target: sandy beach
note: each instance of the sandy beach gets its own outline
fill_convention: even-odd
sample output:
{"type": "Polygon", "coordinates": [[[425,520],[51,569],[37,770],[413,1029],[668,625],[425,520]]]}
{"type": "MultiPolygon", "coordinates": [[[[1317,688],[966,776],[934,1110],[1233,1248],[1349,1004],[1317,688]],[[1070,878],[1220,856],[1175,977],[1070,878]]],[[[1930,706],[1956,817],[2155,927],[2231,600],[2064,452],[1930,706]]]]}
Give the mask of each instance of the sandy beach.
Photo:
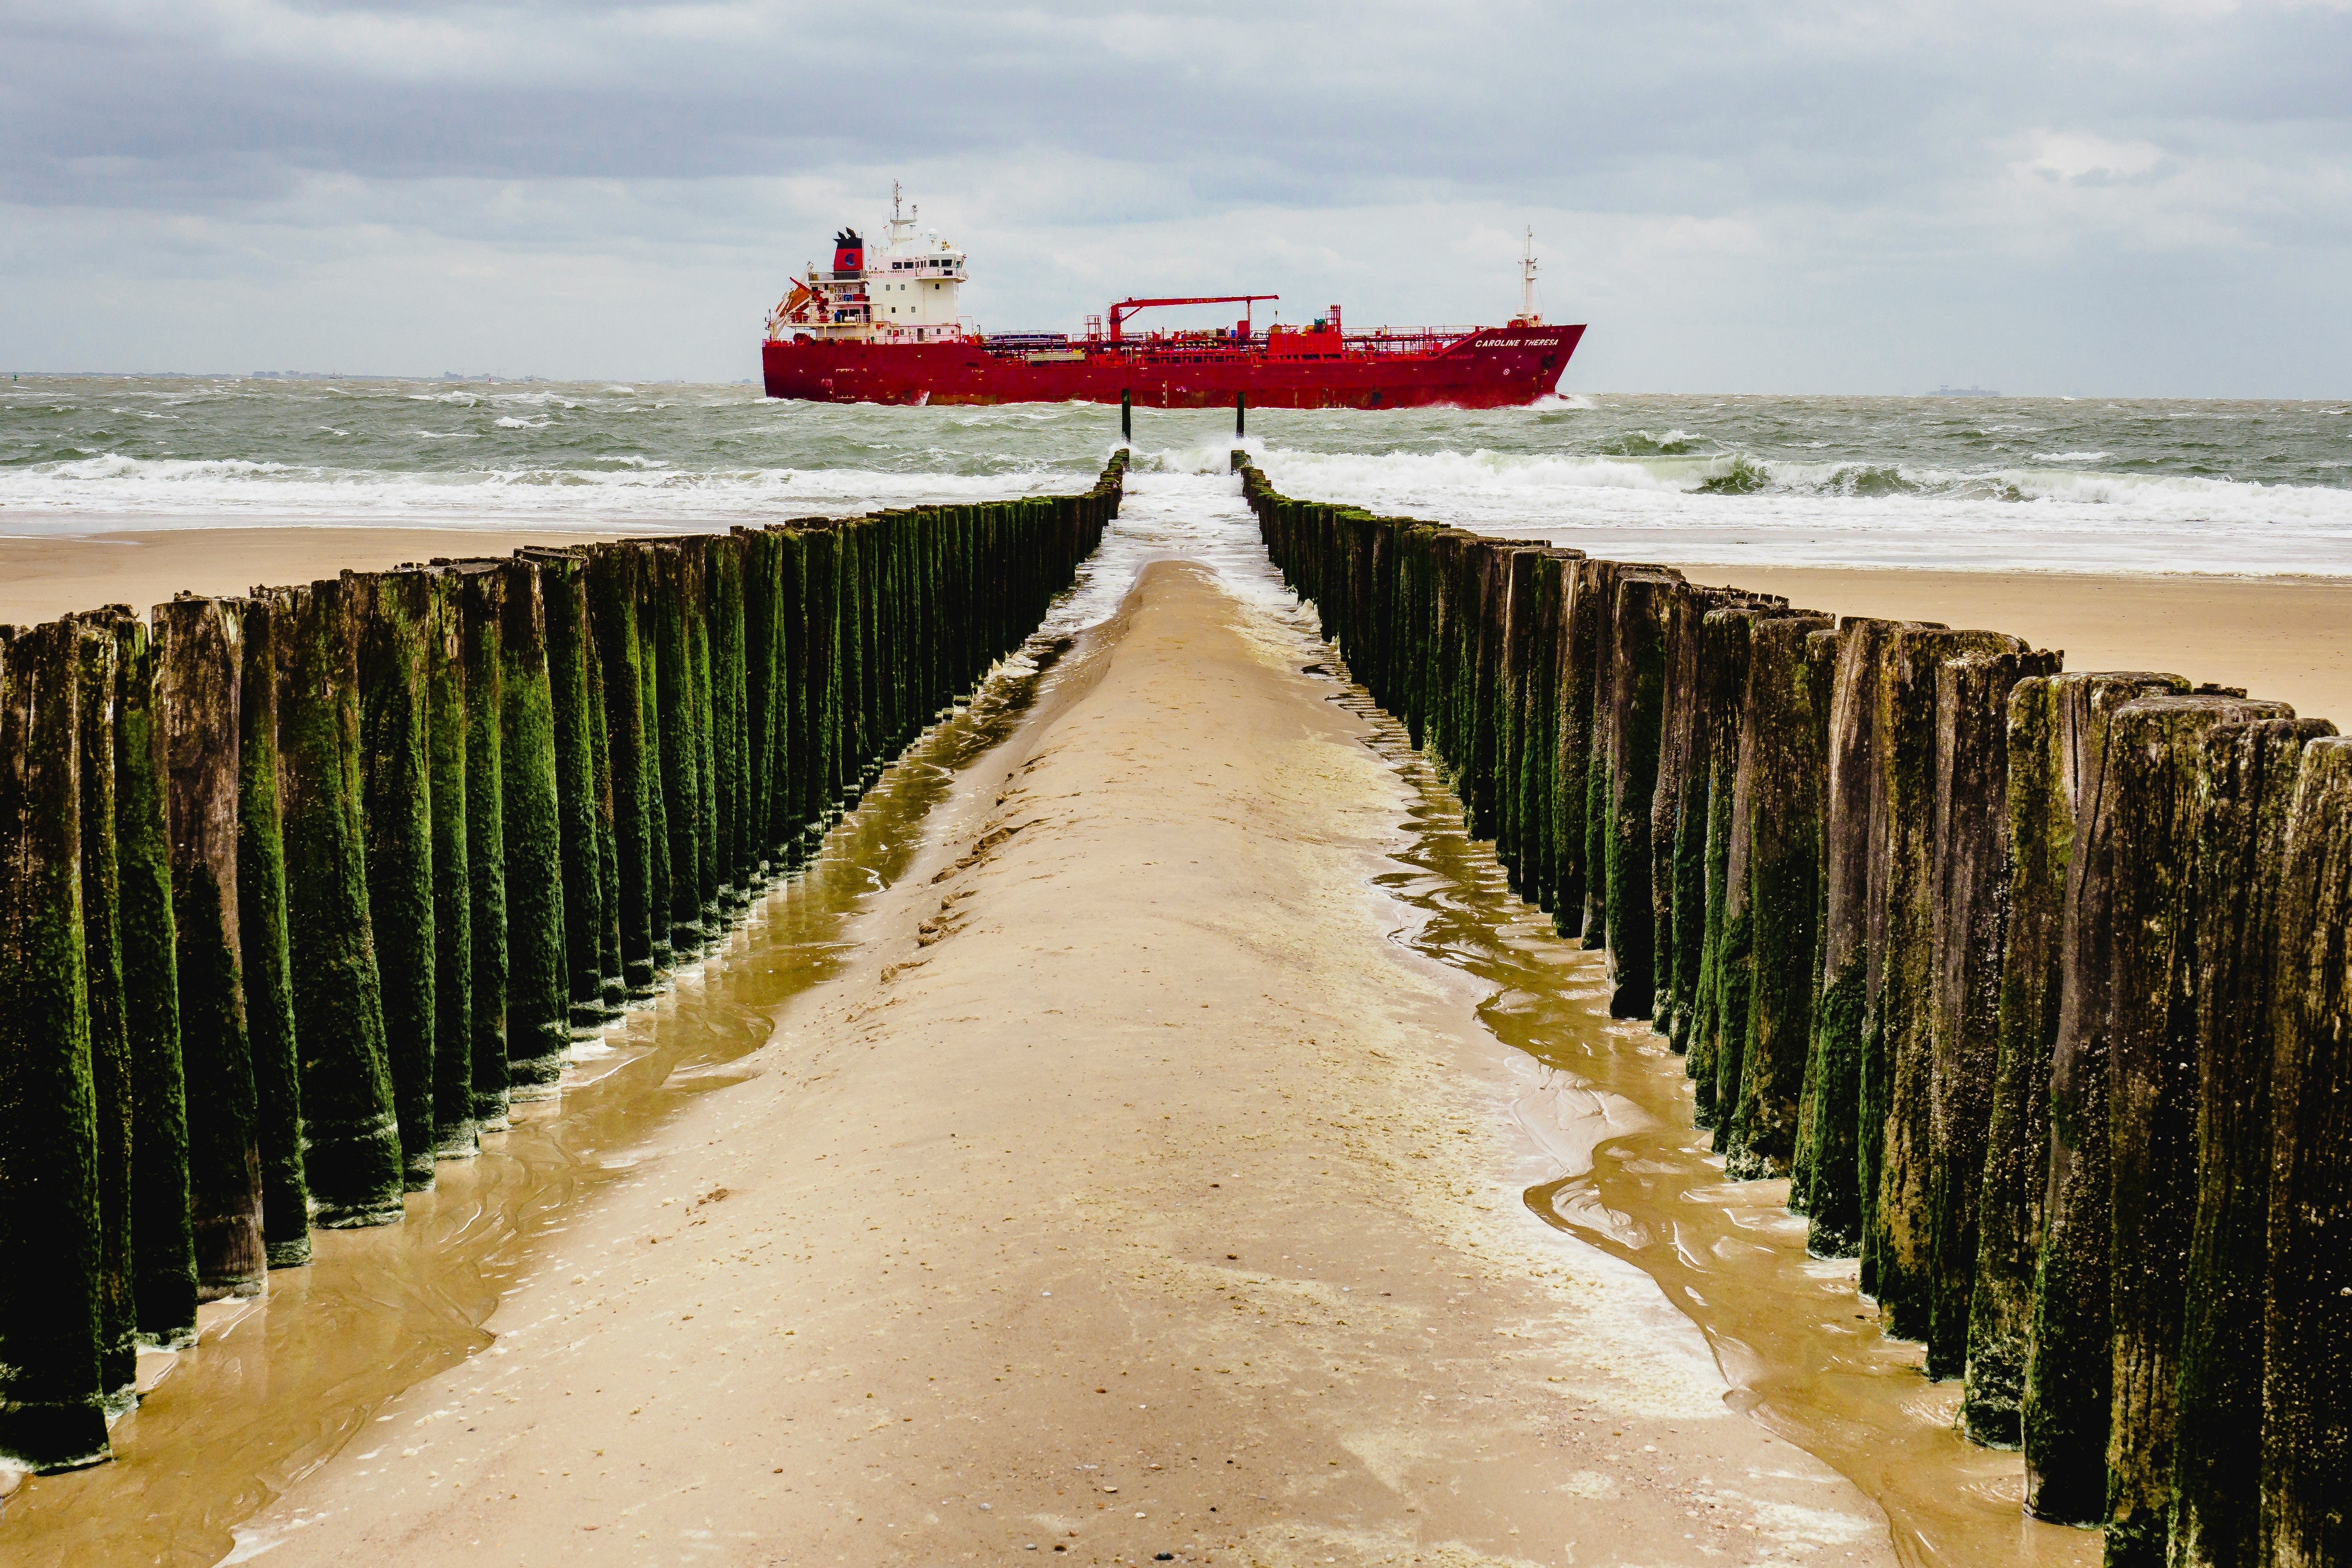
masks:
{"type": "Polygon", "coordinates": [[[754,1080],[688,1113],[499,1310],[497,1348],[387,1406],[379,1441],[356,1442],[253,1523],[274,1561],[420,1560],[462,1550],[497,1559],[931,1562],[1059,1548],[1086,1561],[1432,1562],[1713,1561],[1734,1536],[1744,1552],[1835,1538],[1860,1561],[1890,1560],[1875,1509],[1835,1473],[1728,1410],[1704,1341],[1637,1271],[1542,1230],[1507,1181],[1508,1130],[1492,1115],[1497,1055],[1468,1014],[1473,990],[1391,946],[1369,875],[1401,810],[1400,788],[1321,683],[1286,665],[1198,568],[1154,566],[1124,617],[1076,651],[1028,726],[960,789],[938,840],[871,918],[850,972],[784,1009],[775,1042],[742,1064],[754,1080]]]}
{"type": "MultiPolygon", "coordinates": [[[[1807,1363],[1759,1324],[1850,1318],[1850,1265],[1816,1266],[1744,1189],[1709,1188],[1676,1065],[1633,1026],[1576,1022],[1583,1050],[1616,1049],[1628,1065],[1581,1088],[1530,1068],[1559,1052],[1481,1012],[1493,990],[1454,933],[1397,940],[1428,918],[1391,891],[1415,790],[1300,634],[1193,563],[1150,566],[1119,616],[1080,635],[1013,734],[957,776],[852,926],[822,983],[785,987],[737,1027],[773,1032],[579,1192],[562,1223],[522,1243],[478,1313],[488,1350],[380,1382],[407,1388],[331,1431],[237,1538],[275,1563],[348,1559],[925,1563],[1056,1550],[1087,1562],[1487,1563],[1910,1561],[1944,1485],[1911,1456],[1969,1462],[1937,1430],[1945,1390],[1884,1381],[1912,1352],[1875,1339],[1807,1363]],[[1644,1127],[1689,1170],[1644,1219],[1703,1205],[1702,1255],[1778,1247],[1776,1264],[1712,1278],[1580,1236],[1548,1207],[1579,1143],[1644,1127]],[[1906,1432],[1813,1441],[1864,1405],[1906,1432]],[[1874,1385],[1799,1408],[1860,1364],[1874,1385]]],[[[2326,582],[1697,569],[1689,572],[1841,610],[2002,626],[2090,664],[2155,665],[2352,713],[2338,627],[2352,589],[2326,582]]],[[[547,538],[310,528],[0,543],[12,616],[291,579],[547,538]]],[[[1988,1456],[1950,1489],[1998,1521],[2013,1459],[1988,1456]]],[[[1520,943],[1577,1008],[1582,960],[1540,932],[1520,943]]],[[[2072,1562],[2096,1538],[2024,1526],[2014,1562],[2072,1562]]],[[[1618,1174],[1601,1197],[1636,1212],[1643,1197],[1618,1174]]],[[[730,963],[761,964],[756,925],[730,963]]]]}

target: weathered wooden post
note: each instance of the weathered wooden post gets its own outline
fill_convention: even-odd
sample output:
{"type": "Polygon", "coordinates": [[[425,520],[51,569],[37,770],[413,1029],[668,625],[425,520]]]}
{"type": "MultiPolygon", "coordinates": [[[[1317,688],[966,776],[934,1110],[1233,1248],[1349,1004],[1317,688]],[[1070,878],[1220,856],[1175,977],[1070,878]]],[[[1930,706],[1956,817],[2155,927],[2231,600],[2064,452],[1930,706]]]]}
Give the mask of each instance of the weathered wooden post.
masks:
{"type": "Polygon", "coordinates": [[[658,721],[662,807],[666,821],[667,877],[664,897],[674,961],[683,963],[698,955],[707,940],[700,901],[700,783],[690,620],[699,584],[683,546],[667,543],[653,551],[648,582],[656,612],[656,644],[651,664],[658,697],[652,709],[658,721]]]}
{"type": "Polygon", "coordinates": [[[1655,916],[1651,895],[1652,821],[1661,738],[1668,631],[1676,601],[1687,590],[1677,575],[1639,570],[1622,575],[1616,585],[1608,754],[1609,815],[1604,846],[1607,946],[1612,1017],[1647,1017],[1654,1009],[1655,916]]]}
{"type": "Polygon", "coordinates": [[[1798,1153],[1795,1185],[1810,1219],[1808,1249],[1819,1256],[1852,1256],[1862,1245],[1864,1214],[1861,1164],[1864,1031],[1872,980],[1872,883],[1878,869],[1883,779],[1879,696],[1884,669],[1906,622],[1849,616],[1840,622],[1828,732],[1824,842],[1825,905],[1822,970],[1806,1076],[1811,1110],[1798,1153]]]}
{"type": "Polygon", "coordinates": [[[643,551],[630,545],[604,545],[592,550],[587,574],[591,618],[604,678],[604,722],[613,805],[617,898],[615,915],[624,982],[630,996],[649,996],[656,979],[649,904],[649,834],[645,716],[642,695],[645,671],[638,633],[643,551]]]}
{"type": "MultiPolygon", "coordinates": [[[[155,1113],[142,1115],[135,1148],[143,1190],[137,1233],[142,1259],[142,1329],[162,1343],[193,1343],[197,1300],[259,1292],[269,1267],[261,1121],[245,976],[240,815],[243,768],[244,612],[234,601],[184,596],[153,608],[157,649],[152,727],[161,753],[161,797],[135,808],[163,865],[172,933],[176,1018],[152,1027],[141,1074],[142,1094],[153,1094],[155,1113]],[[157,1160],[148,1189],[150,1137],[157,1160]]],[[[159,955],[148,951],[141,988],[162,990],[159,955]]],[[[286,1007],[281,963],[275,1001],[286,1007]]],[[[124,789],[123,807],[145,789],[124,789]]],[[[296,1234],[308,1240],[307,1211],[296,1234]]]]}
{"type": "Polygon", "coordinates": [[[1132,443],[1132,389],[1123,389],[1120,397],[1120,421],[1121,439],[1123,443],[1132,443]]]}
{"type": "Polygon", "coordinates": [[[472,877],[468,839],[467,717],[464,627],[460,582],[454,573],[437,570],[428,580],[430,610],[425,630],[426,733],[430,789],[434,968],[433,1145],[436,1158],[470,1158],[480,1152],[473,1086],[473,995],[472,877]]]}
{"type": "Polygon", "coordinates": [[[1977,1215],[1978,1239],[1961,1426],[1974,1442],[2016,1448],[2049,1168],[2049,1082],[2059,1022],[2062,937],[2080,813],[2103,776],[2106,726],[2113,709],[2145,694],[2187,690],[2179,676],[2147,673],[2079,673],[2022,679],[2008,700],[2005,747],[2009,910],[1998,1000],[1996,1061],[1977,1215]]]}
{"type": "Polygon", "coordinates": [[[589,675],[591,633],[584,570],[577,554],[567,550],[536,549],[520,552],[535,567],[543,605],[563,919],[568,1029],[592,1034],[606,1018],[602,991],[601,933],[604,916],[601,872],[596,843],[595,754],[589,675]]]}
{"type": "Polygon", "coordinates": [[[1962,1375],[1968,1355],[1968,1319],[1979,1251],[1978,1208],[1997,1067],[2000,975],[2008,932],[2010,864],[2008,758],[2010,695],[2021,681],[2056,674],[2058,654],[1976,652],[1946,661],[1937,674],[1935,807],[1931,839],[1931,961],[1928,973],[1928,1153],[1926,1330],[1928,1375],[1937,1379],[1962,1375]]]}
{"type": "Polygon", "coordinates": [[[86,1009],[92,1109],[92,1173],[95,1196],[95,1280],[99,1400],[107,1414],[118,1414],[135,1404],[136,1353],[131,1217],[131,1050],[125,1015],[121,879],[116,841],[117,720],[124,683],[114,625],[119,606],[75,617],[79,671],[76,732],[86,1009]]]}
{"type": "Polygon", "coordinates": [[[607,694],[601,653],[593,632],[587,643],[588,709],[594,815],[594,841],[600,916],[597,933],[600,1008],[607,1017],[616,1017],[625,1010],[628,995],[620,947],[618,846],[607,717],[607,694]]]}
{"type": "Polygon", "coordinates": [[[1237,391],[1235,394],[1235,416],[1234,435],[1237,440],[1245,437],[1245,424],[1246,393],[1243,391],[1237,391]]]}
{"type": "MultiPolygon", "coordinates": [[[[212,1089],[236,1084],[235,1071],[211,1073],[192,1063],[188,1075],[192,1202],[196,1203],[195,1229],[203,1233],[206,1205],[201,1197],[204,1141],[216,1129],[226,1141],[219,1167],[225,1174],[236,1168],[235,1152],[251,1145],[257,1153],[262,1200],[261,1227],[268,1268],[301,1267],[311,1261],[310,1219],[301,1096],[301,1067],[294,1013],[278,715],[283,595],[261,594],[233,603],[239,624],[236,878],[236,930],[245,995],[249,1091],[229,1102],[250,1120],[247,1130],[236,1134],[235,1118],[207,1105],[212,1089]]],[[[216,1212],[233,1216],[241,1198],[233,1183],[226,1183],[216,1212]]]]}
{"type": "Polygon", "coordinates": [[[70,1469],[110,1457],[100,1387],[99,1210],[96,1134],[82,921],[77,728],[80,628],[62,621],[16,633],[0,650],[0,1186],[10,1197],[0,1208],[0,1251],[13,1265],[0,1273],[0,1453],[39,1470],[70,1469]]]}
{"type": "Polygon", "coordinates": [[[2200,815],[2195,865],[2195,1202],[2183,1296],[2168,1560],[2182,1568],[2252,1568],[2259,1560],[2263,1436],[2263,1301],[2268,1273],[2273,1103],[2284,869],[2291,811],[2305,745],[2335,731],[2326,720],[2275,720],[2216,727],[2206,738],[2210,797],[2200,815]]]}
{"type": "MultiPolygon", "coordinates": [[[[2183,798],[2195,789],[2204,735],[2217,725],[2293,716],[2283,705],[2196,695],[2138,697],[2110,715],[2097,792],[2084,797],[2062,939],[2060,1021],[2051,1071],[2052,1154],[2022,1410],[2030,1512],[2059,1522],[2095,1523],[2108,1519],[2111,1499],[2129,1533],[2145,1524],[2139,1489],[2147,1443],[2160,1442],[2162,1472],[2169,1479],[2169,1385],[2178,1335],[2179,1271],[2150,1258],[2141,1231],[2162,1211],[2176,1117],[2158,1113],[2165,1073],[2188,1071],[2162,1047],[2186,872],[2193,858],[2193,822],[2181,823],[2183,798]],[[2126,1356],[2161,1364],[2162,1392],[2137,1370],[2126,1388],[2114,1375],[2126,1356]],[[2118,1425],[2134,1434],[2126,1449],[2110,1450],[2118,1425]],[[2172,1295],[2171,1306],[2147,1299],[2151,1289],[2172,1295]]],[[[2177,1258],[2180,1218],[2166,1221],[2177,1258]]]]}
{"type": "Polygon", "coordinates": [[[465,789],[470,965],[469,1092],[478,1134],[508,1129],[509,1082],[507,1056],[508,917],[504,809],[504,632],[509,580],[503,563],[493,561],[455,563],[465,711],[465,789]]]}
{"type": "Polygon", "coordinates": [[[547,622],[539,566],[527,558],[506,562],[500,638],[500,810],[504,835],[506,988],[505,1022],[507,1089],[511,1101],[529,1101],[554,1096],[570,1040],[563,870],[553,707],[548,656],[547,622]]]}
{"type": "Polygon", "coordinates": [[[300,1058],[306,1174],[317,1224],[335,1228],[394,1222],[402,1218],[403,1164],[369,909],[362,806],[361,722],[353,610],[349,585],[331,580],[278,591],[279,787],[285,849],[292,1003],[300,1058]]]}
{"type": "Polygon", "coordinates": [[[667,975],[681,956],[671,927],[673,874],[669,856],[669,817],[666,781],[668,765],[664,747],[665,712],[661,701],[660,664],[664,657],[661,599],[667,558],[658,548],[639,544],[635,575],[641,676],[640,703],[646,812],[648,922],[654,977],[667,975]]]}
{"type": "Polygon", "coordinates": [[[2213,789],[2207,740],[2218,727],[2266,718],[2294,719],[2286,705],[2194,696],[2146,698],[2119,710],[2110,746],[2117,765],[2111,865],[2116,918],[2108,1069],[2113,1401],[2107,1461],[2107,1562],[2120,1568],[2160,1568],[2166,1560],[2174,1467],[2175,1415],[2187,1250],[2196,1197],[2198,836],[2213,789]]]}
{"type": "Polygon", "coordinates": [[[1691,990],[1689,1024],[1683,1042],[1685,1070],[1694,1081],[1694,1122],[1717,1130],[1717,1148],[1725,1145],[1730,1104],[1719,1103],[1720,1075],[1727,1045],[1734,1057],[1728,1081],[1738,1083],[1738,1054],[1745,1043],[1751,936],[1745,847],[1735,852],[1734,841],[1752,821],[1737,779],[1742,716],[1757,607],[1741,605],[1712,609],[1701,622],[1703,686],[1697,697],[1709,710],[1703,730],[1689,737],[1692,749],[1705,752],[1694,764],[1703,776],[1706,805],[1700,896],[1705,907],[1698,971],[1691,990]],[[1731,882],[1735,860],[1742,871],[1738,884],[1731,882]]]}
{"type": "Polygon", "coordinates": [[[431,1188],[439,1141],[436,1131],[436,1023],[437,1009],[427,651],[433,612],[433,580],[421,570],[343,574],[355,621],[360,729],[357,756],[369,913],[383,1016],[383,1048],[399,1128],[404,1186],[411,1192],[431,1188]]]}
{"type": "Polygon", "coordinates": [[[1932,996],[1938,669],[1948,659],[1973,654],[1994,656],[2024,653],[2021,640],[1996,632],[1908,627],[1897,634],[1878,687],[1877,752],[1882,774],[1871,904],[1874,975],[1864,1015],[1859,1154],[1864,1224],[1860,1276],[1862,1290],[1876,1297],[1886,1330],[1902,1338],[1925,1339],[1928,1326],[1932,1271],[1929,1214],[1933,1163],[1931,1091],[1933,1053],[1929,1019],[1932,996]]]}
{"type": "Polygon", "coordinates": [[[2352,1211],[2352,1044],[2343,1022],[2352,1009],[2352,966],[2347,966],[2347,933],[2352,933],[2352,739],[2330,737],[2306,747],[2292,808],[2279,916],[2281,938],[2273,1027],[2277,1038],[2272,1079],[2273,1132],[2264,1339],[2261,1561],[2270,1564],[2336,1564],[2352,1556],[2352,1520],[2344,1482],[2352,1459],[2352,1409],[2342,1397],[2352,1364],[2352,1249],[2344,1243],[2345,1217],[2352,1211]]]}
{"type": "Polygon", "coordinates": [[[1725,1108],[1727,1171],[1738,1176],[1778,1176],[1790,1170],[1795,1155],[1811,1037],[1822,897],[1822,854],[1828,695],[1813,639],[1832,625],[1829,616],[1774,608],[1755,616],[1738,673],[1741,679],[1733,772],[1724,786],[1735,798],[1732,845],[1739,864],[1726,863],[1727,898],[1739,899],[1748,934],[1746,1017],[1736,1095],[1725,1108]]]}
{"type": "Polygon", "coordinates": [[[1709,738],[1716,714],[1706,670],[1703,630],[1708,613],[1738,600],[1731,593],[1691,586],[1672,603],[1666,629],[1662,687],[1660,754],[1651,805],[1651,885],[1654,964],[1653,1028],[1677,1051],[1686,1051],[1703,944],[1709,738]]]}

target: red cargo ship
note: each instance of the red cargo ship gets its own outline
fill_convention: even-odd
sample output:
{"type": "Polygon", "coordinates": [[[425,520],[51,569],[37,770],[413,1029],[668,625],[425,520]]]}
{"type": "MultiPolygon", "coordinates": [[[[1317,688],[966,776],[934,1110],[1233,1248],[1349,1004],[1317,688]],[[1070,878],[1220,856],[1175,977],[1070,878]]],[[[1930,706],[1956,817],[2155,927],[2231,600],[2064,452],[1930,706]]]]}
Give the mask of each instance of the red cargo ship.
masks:
{"type": "Polygon", "coordinates": [[[916,217],[900,218],[895,194],[887,246],[875,255],[851,228],[838,234],[831,269],[810,268],[771,315],[762,352],[765,391],[772,397],[840,402],[978,404],[1072,400],[1167,407],[1399,408],[1438,404],[1475,408],[1523,405],[1553,392],[1585,328],[1546,324],[1534,309],[1532,238],[1523,263],[1523,309],[1503,328],[1424,328],[1347,333],[1336,304],[1308,327],[1254,329],[1248,308],[1272,295],[1124,299],[1087,321],[1083,336],[1046,333],[985,334],[969,327],[957,313],[960,285],[966,280],[966,254],[930,234],[916,239],[916,217]],[[1245,315],[1232,329],[1129,334],[1126,318],[1150,307],[1242,302],[1245,315]]]}

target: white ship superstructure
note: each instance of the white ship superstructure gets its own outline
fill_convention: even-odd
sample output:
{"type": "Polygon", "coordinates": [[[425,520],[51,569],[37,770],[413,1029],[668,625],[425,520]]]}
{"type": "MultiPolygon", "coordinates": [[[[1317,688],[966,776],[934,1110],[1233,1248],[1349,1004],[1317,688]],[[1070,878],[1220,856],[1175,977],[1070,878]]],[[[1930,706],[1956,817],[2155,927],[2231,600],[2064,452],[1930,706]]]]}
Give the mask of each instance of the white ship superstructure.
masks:
{"type": "Polygon", "coordinates": [[[918,236],[919,207],[903,211],[896,183],[885,248],[872,254],[853,228],[837,234],[834,267],[810,267],[772,314],[767,324],[770,341],[803,334],[816,340],[906,344],[956,340],[967,335],[960,316],[960,287],[967,277],[966,254],[930,231],[918,236]]]}

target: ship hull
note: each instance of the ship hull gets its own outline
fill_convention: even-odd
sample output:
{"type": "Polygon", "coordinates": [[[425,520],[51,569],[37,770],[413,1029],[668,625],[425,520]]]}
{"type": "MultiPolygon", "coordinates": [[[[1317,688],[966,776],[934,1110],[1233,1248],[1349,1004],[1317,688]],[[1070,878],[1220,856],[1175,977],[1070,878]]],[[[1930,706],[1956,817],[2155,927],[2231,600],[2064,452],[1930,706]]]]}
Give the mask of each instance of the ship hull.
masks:
{"type": "Polygon", "coordinates": [[[1438,405],[1474,408],[1520,406],[1553,392],[1585,329],[1580,326],[1484,329],[1468,334],[1435,352],[1412,354],[1353,351],[1319,357],[1281,357],[1252,350],[1150,348],[1043,362],[990,351],[975,343],[764,342],[762,349],[765,391],[770,397],[835,402],[966,404],[1082,401],[1169,408],[1231,407],[1239,397],[1257,408],[1403,408],[1438,405]]]}

